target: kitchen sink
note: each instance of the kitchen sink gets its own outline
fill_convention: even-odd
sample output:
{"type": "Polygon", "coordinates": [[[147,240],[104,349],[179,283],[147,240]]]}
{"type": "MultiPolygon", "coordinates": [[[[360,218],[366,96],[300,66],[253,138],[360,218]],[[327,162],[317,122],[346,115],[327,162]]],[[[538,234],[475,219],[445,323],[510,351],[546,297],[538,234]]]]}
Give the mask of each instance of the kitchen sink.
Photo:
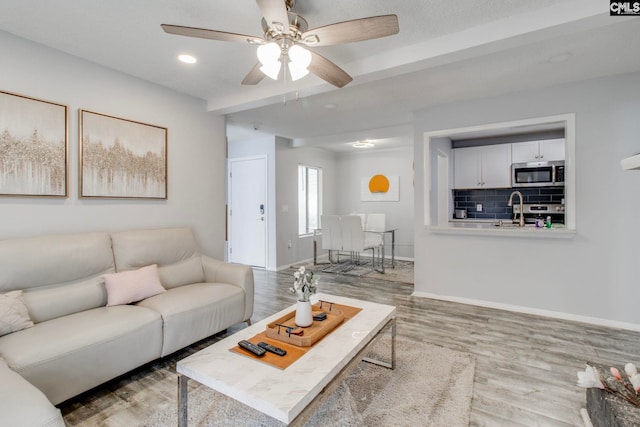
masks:
{"type": "MultiPolygon", "coordinates": [[[[496,222],[495,221],[494,226],[502,228],[521,228],[517,222],[515,223],[508,221],[507,221],[500,220],[496,222]]],[[[525,224],[525,228],[535,227],[535,224],[525,224]]]]}

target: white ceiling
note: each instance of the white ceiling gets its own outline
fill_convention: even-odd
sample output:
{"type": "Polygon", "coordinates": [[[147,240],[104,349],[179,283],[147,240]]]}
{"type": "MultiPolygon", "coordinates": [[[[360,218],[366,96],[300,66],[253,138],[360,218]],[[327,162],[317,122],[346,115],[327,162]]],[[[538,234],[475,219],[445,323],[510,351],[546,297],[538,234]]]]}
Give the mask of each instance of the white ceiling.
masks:
{"type": "Polygon", "coordinates": [[[608,3],[601,0],[386,0],[299,0],[294,8],[313,28],[345,20],[392,13],[399,16],[400,34],[371,41],[315,49],[355,77],[344,89],[337,89],[312,75],[293,83],[266,79],[256,86],[243,86],[239,84],[256,61],[255,46],[169,35],[160,30],[161,23],[198,27],[261,36],[260,13],[254,0],[217,1],[213,0],[55,0],[1,0],[0,5],[0,29],[16,35],[207,101],[209,111],[227,115],[230,139],[247,138],[265,133],[294,139],[294,145],[317,144],[340,152],[350,148],[349,142],[369,138],[380,148],[412,144],[412,111],[458,100],[490,96],[591,78],[640,70],[640,56],[633,47],[640,45],[640,18],[609,17],[608,3]],[[179,53],[190,53],[198,58],[198,64],[186,65],[175,60],[179,53]]]}

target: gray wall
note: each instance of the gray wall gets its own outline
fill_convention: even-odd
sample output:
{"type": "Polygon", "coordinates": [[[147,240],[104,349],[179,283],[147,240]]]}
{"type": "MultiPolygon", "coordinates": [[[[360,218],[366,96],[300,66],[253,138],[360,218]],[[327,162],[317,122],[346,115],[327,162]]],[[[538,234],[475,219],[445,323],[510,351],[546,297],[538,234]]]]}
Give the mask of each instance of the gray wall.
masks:
{"type": "Polygon", "coordinates": [[[42,234],[175,226],[193,226],[204,252],[218,258],[224,258],[225,156],[224,150],[225,130],[223,117],[207,114],[205,101],[185,96],[46,47],[0,32],[0,49],[2,53],[1,90],[68,105],[69,118],[68,175],[69,195],[67,199],[11,197],[0,197],[0,239],[42,234]],[[168,128],[168,199],[164,201],[103,199],[95,200],[78,198],[78,109],[85,109],[168,128]]]}
{"type": "Polygon", "coordinates": [[[280,269],[301,261],[311,260],[313,256],[313,237],[298,238],[298,190],[297,183],[298,165],[302,164],[323,168],[323,213],[328,214],[337,214],[338,173],[336,165],[336,155],[325,150],[311,147],[290,148],[290,140],[278,138],[276,145],[276,167],[277,251],[277,264],[280,269]],[[288,240],[292,241],[292,247],[288,248],[288,240]]]}
{"type": "Polygon", "coordinates": [[[640,152],[640,72],[607,78],[597,79],[497,97],[456,103],[420,111],[415,114],[416,192],[415,205],[416,263],[416,293],[546,311],[597,319],[628,325],[640,325],[640,314],[636,303],[640,300],[640,284],[638,274],[640,226],[637,218],[640,211],[640,171],[622,171],[619,160],[640,152]],[[424,174],[429,172],[423,169],[423,136],[425,132],[554,115],[576,113],[575,169],[576,173],[576,236],[571,239],[534,239],[434,234],[424,227],[424,174]]]}
{"type": "MultiPolygon", "coordinates": [[[[386,213],[386,225],[388,229],[396,228],[396,256],[410,259],[414,258],[413,217],[414,196],[413,177],[413,146],[401,149],[362,151],[345,154],[341,154],[338,158],[339,184],[338,197],[338,213],[345,214],[354,212],[361,213],[386,213]],[[360,202],[361,181],[363,177],[370,178],[377,174],[400,177],[400,200],[396,202],[360,202]]],[[[391,251],[387,250],[386,257],[390,256],[391,251]]],[[[388,244],[391,238],[387,237],[388,244]]]]}

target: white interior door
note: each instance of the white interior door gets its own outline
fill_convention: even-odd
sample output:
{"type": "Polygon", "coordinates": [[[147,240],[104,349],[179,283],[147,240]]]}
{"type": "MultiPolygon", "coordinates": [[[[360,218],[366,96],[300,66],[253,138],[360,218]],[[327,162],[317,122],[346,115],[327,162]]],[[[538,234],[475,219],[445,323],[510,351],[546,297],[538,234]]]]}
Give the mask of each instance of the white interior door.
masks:
{"type": "Polygon", "coordinates": [[[229,159],[229,255],[228,259],[232,262],[265,268],[266,264],[267,244],[266,234],[267,230],[267,211],[266,207],[267,193],[267,178],[266,157],[253,158],[229,159]]]}

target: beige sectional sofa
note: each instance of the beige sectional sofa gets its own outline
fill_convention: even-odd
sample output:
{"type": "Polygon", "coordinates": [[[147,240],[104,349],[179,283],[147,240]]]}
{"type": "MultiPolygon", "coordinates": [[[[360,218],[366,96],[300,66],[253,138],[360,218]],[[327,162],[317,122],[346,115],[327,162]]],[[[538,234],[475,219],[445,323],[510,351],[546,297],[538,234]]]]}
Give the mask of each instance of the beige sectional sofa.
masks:
{"type": "MultiPolygon", "coordinates": [[[[230,264],[201,254],[192,231],[186,227],[109,233],[91,233],[59,235],[0,241],[0,294],[8,295],[21,289],[20,297],[34,326],[0,336],[0,426],[7,420],[23,420],[10,425],[64,425],[59,411],[53,406],[151,361],[170,354],[186,346],[241,322],[248,321],[253,313],[253,274],[250,267],[230,264]],[[105,286],[105,277],[128,270],[136,275],[139,268],[157,264],[157,276],[164,290],[160,293],[131,304],[107,305],[116,289],[105,286]],[[40,410],[25,410],[25,401],[29,397],[33,406],[40,410]]],[[[123,274],[112,276],[115,280],[123,274]]]]}

